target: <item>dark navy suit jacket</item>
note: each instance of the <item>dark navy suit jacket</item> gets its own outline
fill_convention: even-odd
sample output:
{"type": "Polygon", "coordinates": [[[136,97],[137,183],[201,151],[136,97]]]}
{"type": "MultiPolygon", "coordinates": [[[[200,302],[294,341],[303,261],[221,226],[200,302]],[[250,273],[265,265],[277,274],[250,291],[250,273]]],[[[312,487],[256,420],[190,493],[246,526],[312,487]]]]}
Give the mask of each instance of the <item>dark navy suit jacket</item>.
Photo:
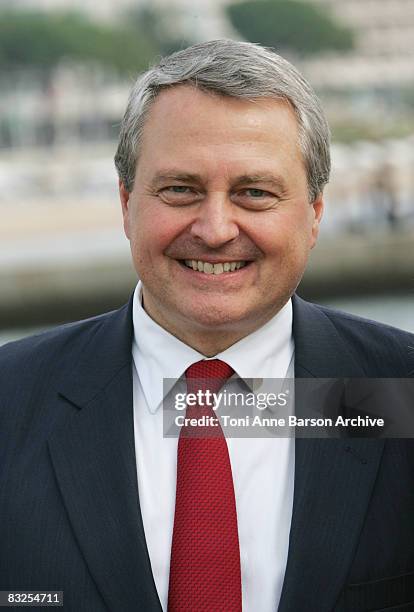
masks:
{"type": "MultiPolygon", "coordinates": [[[[72,612],[161,612],[153,579],[140,512],[134,447],[131,349],[132,329],[131,302],[120,310],[81,322],[72,324],[2,347],[0,356],[0,590],[64,590],[64,610],[72,612]]],[[[414,611],[414,444],[410,439],[297,439],[295,455],[295,487],[289,553],[279,612],[325,612],[414,611]]],[[[414,335],[307,303],[294,297],[295,372],[297,377],[406,377],[414,375],[414,335]]]]}

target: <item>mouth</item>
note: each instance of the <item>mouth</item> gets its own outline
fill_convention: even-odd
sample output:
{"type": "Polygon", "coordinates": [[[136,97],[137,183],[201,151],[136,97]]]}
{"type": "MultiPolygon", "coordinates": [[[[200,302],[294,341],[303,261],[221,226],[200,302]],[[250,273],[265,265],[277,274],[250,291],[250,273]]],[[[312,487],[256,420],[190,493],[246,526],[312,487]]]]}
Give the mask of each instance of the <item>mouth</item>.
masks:
{"type": "Polygon", "coordinates": [[[227,274],[236,272],[252,263],[251,261],[234,261],[218,262],[214,263],[200,260],[178,260],[182,265],[194,271],[210,275],[214,274],[215,275],[227,274]]]}

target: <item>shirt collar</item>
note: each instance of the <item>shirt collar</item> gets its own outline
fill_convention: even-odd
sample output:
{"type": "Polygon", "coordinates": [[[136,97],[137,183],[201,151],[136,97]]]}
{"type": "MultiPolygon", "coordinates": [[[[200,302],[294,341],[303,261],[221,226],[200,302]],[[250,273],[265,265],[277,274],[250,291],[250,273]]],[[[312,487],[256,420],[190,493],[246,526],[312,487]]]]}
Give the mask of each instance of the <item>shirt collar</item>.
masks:
{"type": "MultiPolygon", "coordinates": [[[[145,311],[141,304],[142,285],[140,280],[133,295],[133,321],[134,335],[132,347],[133,360],[150,412],[155,414],[166,394],[190,365],[206,357],[181,341],[156,323],[145,311]]],[[[265,378],[285,378],[294,350],[292,331],[292,304],[290,298],[283,308],[270,320],[264,325],[214,357],[226,361],[253,391],[255,387],[255,381],[265,378]]]]}

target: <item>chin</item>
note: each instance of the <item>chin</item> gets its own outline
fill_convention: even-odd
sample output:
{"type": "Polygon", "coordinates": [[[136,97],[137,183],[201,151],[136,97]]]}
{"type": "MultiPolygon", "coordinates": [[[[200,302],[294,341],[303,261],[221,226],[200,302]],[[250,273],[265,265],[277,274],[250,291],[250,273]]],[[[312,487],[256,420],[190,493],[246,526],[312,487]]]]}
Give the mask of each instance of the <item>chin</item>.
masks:
{"type": "Polygon", "coordinates": [[[192,310],[189,310],[183,314],[187,322],[191,322],[196,327],[201,328],[205,331],[209,331],[213,332],[238,329],[245,321],[246,325],[249,319],[248,314],[244,311],[239,311],[232,309],[227,309],[222,306],[215,307],[210,305],[208,308],[200,308],[192,310]]]}

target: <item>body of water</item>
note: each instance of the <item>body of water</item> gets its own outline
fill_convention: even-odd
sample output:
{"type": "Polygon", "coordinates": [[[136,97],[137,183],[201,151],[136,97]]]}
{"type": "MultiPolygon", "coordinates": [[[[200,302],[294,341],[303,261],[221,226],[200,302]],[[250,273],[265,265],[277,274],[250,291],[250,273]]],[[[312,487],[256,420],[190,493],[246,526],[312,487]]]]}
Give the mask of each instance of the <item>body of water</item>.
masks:
{"type": "Polygon", "coordinates": [[[414,333],[414,292],[413,295],[383,296],[378,296],[358,297],[334,299],[324,302],[325,305],[356,315],[384,323],[414,333]]]}

